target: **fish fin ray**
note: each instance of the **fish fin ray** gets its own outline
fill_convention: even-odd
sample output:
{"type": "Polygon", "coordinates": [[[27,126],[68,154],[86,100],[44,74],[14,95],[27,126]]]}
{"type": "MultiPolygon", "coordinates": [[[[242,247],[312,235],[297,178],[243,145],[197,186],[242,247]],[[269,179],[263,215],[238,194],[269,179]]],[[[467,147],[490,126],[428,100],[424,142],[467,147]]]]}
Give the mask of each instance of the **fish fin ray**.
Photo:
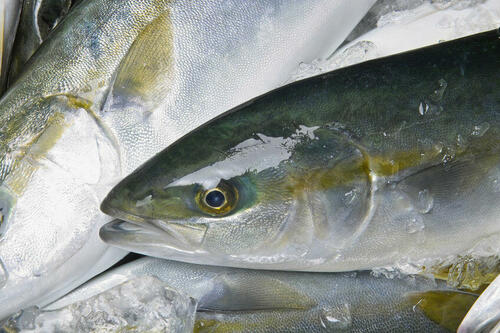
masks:
{"type": "Polygon", "coordinates": [[[202,297],[199,302],[198,310],[205,312],[244,312],[274,310],[292,310],[305,311],[317,305],[310,297],[289,285],[275,278],[262,276],[257,279],[250,279],[240,274],[219,274],[213,281],[218,292],[202,297]]]}
{"type": "Polygon", "coordinates": [[[142,31],[131,46],[127,54],[122,61],[115,74],[113,82],[108,94],[107,100],[103,107],[106,111],[123,109],[123,105],[127,103],[138,104],[145,107],[146,111],[151,111],[159,102],[165,98],[172,86],[173,54],[173,40],[171,19],[168,12],[164,12],[157,17],[147,26],[142,31]]]}
{"type": "Polygon", "coordinates": [[[463,319],[478,297],[478,295],[472,293],[450,290],[430,290],[432,291],[418,292],[408,294],[409,299],[415,304],[415,309],[419,308],[427,317],[441,326],[451,331],[456,331],[463,319]]]}

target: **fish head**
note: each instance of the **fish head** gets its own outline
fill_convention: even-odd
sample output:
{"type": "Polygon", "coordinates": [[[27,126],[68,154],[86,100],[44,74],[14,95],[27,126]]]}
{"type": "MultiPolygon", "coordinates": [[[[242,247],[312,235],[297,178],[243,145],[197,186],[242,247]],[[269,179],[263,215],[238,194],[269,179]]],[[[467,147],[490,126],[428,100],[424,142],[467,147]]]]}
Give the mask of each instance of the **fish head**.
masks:
{"type": "Polygon", "coordinates": [[[285,267],[289,261],[313,262],[325,256],[325,248],[333,251],[347,245],[365,223],[370,204],[370,180],[367,174],[362,151],[335,127],[297,123],[283,126],[283,121],[271,104],[256,102],[230,112],[190,133],[157,155],[118,184],[108,195],[101,205],[102,211],[126,222],[114,223],[100,230],[101,236],[106,242],[134,251],[162,257],[205,263],[250,266],[277,262],[285,267]]]}
{"type": "MultiPolygon", "coordinates": [[[[41,114],[49,110],[57,110],[56,114],[43,125],[29,117],[19,118],[20,122],[33,125],[39,135],[22,136],[8,130],[18,124],[13,120],[0,130],[0,170],[0,300],[4,305],[0,311],[0,319],[4,318],[21,309],[33,305],[42,306],[55,299],[104,269],[109,262],[114,263],[126,254],[110,250],[98,237],[99,227],[110,220],[97,209],[100,201],[120,175],[119,154],[91,115],[82,108],[70,110],[67,97],[49,97],[27,109],[32,114],[41,114]]],[[[26,110],[20,107],[19,112],[26,110]]]]}

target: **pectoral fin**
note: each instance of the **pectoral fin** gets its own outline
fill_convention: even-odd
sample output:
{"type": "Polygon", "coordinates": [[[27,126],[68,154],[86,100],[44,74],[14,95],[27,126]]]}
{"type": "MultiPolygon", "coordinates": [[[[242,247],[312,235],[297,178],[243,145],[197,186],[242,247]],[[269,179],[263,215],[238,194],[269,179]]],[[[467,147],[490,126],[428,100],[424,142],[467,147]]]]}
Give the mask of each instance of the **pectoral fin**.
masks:
{"type": "Polygon", "coordinates": [[[414,303],[416,308],[418,308],[425,313],[426,316],[443,327],[451,331],[456,331],[461,322],[478,297],[476,294],[469,293],[458,291],[447,291],[438,290],[419,293],[413,293],[409,294],[410,300],[414,303]]]}
{"type": "Polygon", "coordinates": [[[110,109],[121,109],[120,107],[124,102],[131,103],[136,103],[153,107],[166,96],[171,87],[173,62],[173,45],[172,25],[168,11],[154,19],[139,35],[130,48],[128,53],[119,66],[108,100],[110,109]]]}
{"type": "Polygon", "coordinates": [[[271,277],[257,276],[249,276],[243,271],[241,274],[224,274],[220,275],[213,281],[215,285],[215,291],[205,296],[199,300],[198,311],[209,312],[247,312],[271,310],[297,310],[301,311],[309,309],[317,304],[310,297],[293,287],[277,279],[271,277]]]}

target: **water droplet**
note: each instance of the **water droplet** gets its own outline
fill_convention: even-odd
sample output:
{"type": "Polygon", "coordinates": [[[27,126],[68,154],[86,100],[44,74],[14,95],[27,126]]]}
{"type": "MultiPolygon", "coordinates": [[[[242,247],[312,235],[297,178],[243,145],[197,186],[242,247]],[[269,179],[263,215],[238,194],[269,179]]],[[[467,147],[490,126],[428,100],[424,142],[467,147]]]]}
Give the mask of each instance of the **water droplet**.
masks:
{"type": "Polygon", "coordinates": [[[429,190],[425,189],[421,191],[419,191],[418,195],[417,208],[420,213],[425,214],[430,212],[433,207],[434,201],[434,199],[429,190]]]}
{"type": "Polygon", "coordinates": [[[460,151],[464,151],[467,146],[467,142],[463,137],[462,135],[458,134],[457,137],[456,141],[457,147],[460,151]]]}
{"type": "Polygon", "coordinates": [[[359,190],[355,188],[352,189],[352,190],[345,193],[344,195],[343,202],[346,207],[350,207],[354,205],[358,200],[359,198],[359,190]]]}
{"type": "Polygon", "coordinates": [[[396,216],[396,221],[398,221],[403,226],[406,228],[406,232],[413,234],[423,230],[425,226],[423,220],[422,216],[419,214],[414,212],[410,212],[410,213],[403,214],[397,217],[396,216]]]}
{"type": "Polygon", "coordinates": [[[447,83],[444,79],[440,79],[438,82],[439,84],[439,88],[435,90],[432,96],[431,97],[434,102],[439,102],[441,101],[445,91],[447,87],[447,83]]]}
{"type": "Polygon", "coordinates": [[[444,152],[442,159],[443,164],[448,164],[454,160],[456,156],[456,151],[452,148],[451,147],[443,149],[443,154],[444,152]]]}
{"type": "Polygon", "coordinates": [[[344,273],[344,276],[348,278],[356,278],[358,274],[356,271],[352,271],[354,272],[348,272],[344,273]]]}
{"type": "Polygon", "coordinates": [[[342,253],[336,253],[333,257],[333,261],[335,262],[339,261],[343,261],[344,259],[344,257],[342,253]]]}
{"type": "Polygon", "coordinates": [[[472,135],[476,136],[481,137],[487,132],[490,127],[490,125],[488,122],[484,122],[480,124],[473,127],[472,135]]]}
{"type": "Polygon", "coordinates": [[[500,182],[498,178],[496,178],[492,180],[493,191],[496,193],[500,192],[500,182]]]}
{"type": "Polygon", "coordinates": [[[329,307],[321,309],[320,319],[322,327],[326,329],[345,329],[351,326],[352,320],[350,308],[349,304],[344,304],[334,307],[329,307]]]}

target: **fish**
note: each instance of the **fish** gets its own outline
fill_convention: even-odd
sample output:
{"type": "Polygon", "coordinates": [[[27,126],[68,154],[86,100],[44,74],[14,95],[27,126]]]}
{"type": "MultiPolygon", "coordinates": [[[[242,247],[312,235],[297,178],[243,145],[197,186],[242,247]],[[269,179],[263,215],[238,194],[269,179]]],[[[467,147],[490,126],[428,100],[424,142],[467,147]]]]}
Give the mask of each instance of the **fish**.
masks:
{"type": "Polygon", "coordinates": [[[457,331],[459,333],[482,332],[498,332],[500,329],[500,274],[481,294],[467,314],[461,323],[457,331]]]}
{"type": "Polygon", "coordinates": [[[25,307],[46,305],[120,260],[127,252],[105,244],[99,237],[99,228],[113,219],[98,211],[101,201],[118,181],[179,137],[226,110],[279,85],[286,80],[290,71],[301,63],[334,51],[374,2],[370,0],[351,1],[303,0],[242,2],[238,1],[88,0],[75,6],[50,34],[29,60],[21,74],[0,101],[0,305],[0,320],[25,307]]]}
{"type": "Polygon", "coordinates": [[[462,258],[483,258],[499,256],[500,225],[500,42],[498,29],[415,50],[358,64],[290,84],[251,100],[204,124],[166,148],[121,181],[107,196],[100,207],[103,212],[120,220],[111,222],[100,230],[101,238],[109,244],[146,255],[194,263],[261,269],[334,272],[385,268],[405,272],[455,263],[462,258]]]}
{"type": "Polygon", "coordinates": [[[3,93],[7,79],[11,51],[13,44],[21,10],[20,0],[3,0],[0,4],[0,96],[3,93]]]}
{"type": "Polygon", "coordinates": [[[164,281],[169,288],[193,298],[197,301],[197,309],[194,332],[323,332],[327,331],[370,332],[443,332],[454,331],[478,295],[447,287],[445,283],[420,276],[403,276],[390,279],[382,276],[376,277],[369,272],[319,273],[249,270],[228,267],[196,265],[148,257],[144,257],[113,269],[93,279],[59,300],[47,306],[43,311],[53,311],[97,295],[128,281],[152,276],[164,281]]]}
{"type": "Polygon", "coordinates": [[[55,27],[68,13],[72,5],[75,5],[75,0],[24,0],[22,3],[22,10],[19,25],[14,43],[8,76],[8,82],[13,83],[23,69],[25,64],[55,27]]]}

